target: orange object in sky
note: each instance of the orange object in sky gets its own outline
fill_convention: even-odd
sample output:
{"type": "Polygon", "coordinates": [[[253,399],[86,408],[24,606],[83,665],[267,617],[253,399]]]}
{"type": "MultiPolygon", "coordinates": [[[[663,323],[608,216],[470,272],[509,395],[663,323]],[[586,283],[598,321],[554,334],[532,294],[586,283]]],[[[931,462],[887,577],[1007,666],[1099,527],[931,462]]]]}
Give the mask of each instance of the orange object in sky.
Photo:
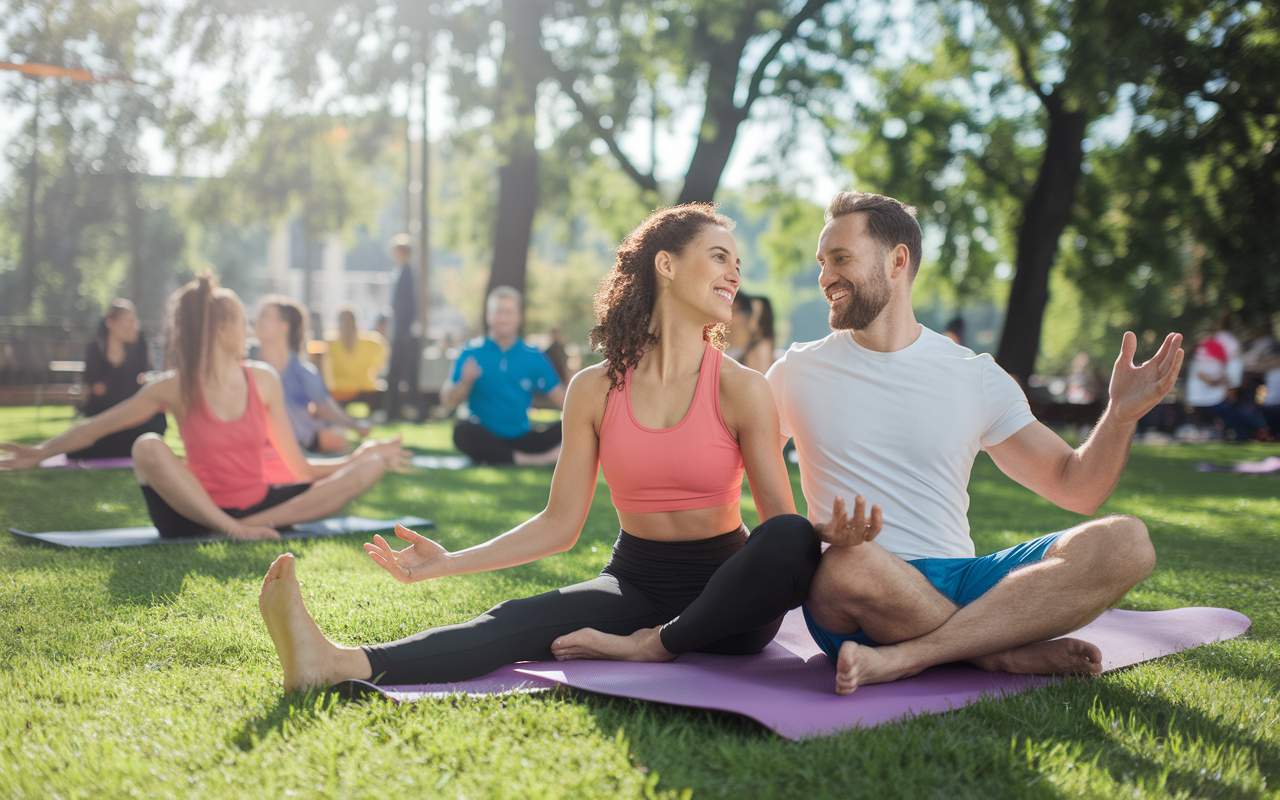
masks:
{"type": "Polygon", "coordinates": [[[44,77],[64,77],[83,82],[102,82],[89,71],[80,69],[74,69],[44,64],[34,63],[18,64],[10,62],[0,62],[0,69],[17,71],[23,74],[44,77]]]}

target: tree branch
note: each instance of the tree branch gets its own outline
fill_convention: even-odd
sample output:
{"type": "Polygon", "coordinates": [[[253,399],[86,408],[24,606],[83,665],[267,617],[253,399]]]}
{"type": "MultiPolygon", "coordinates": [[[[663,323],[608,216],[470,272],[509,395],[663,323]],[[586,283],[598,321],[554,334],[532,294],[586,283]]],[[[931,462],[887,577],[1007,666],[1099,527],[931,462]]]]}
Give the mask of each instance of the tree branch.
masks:
{"type": "Polygon", "coordinates": [[[643,190],[656,191],[658,187],[654,175],[642,173],[621,150],[612,131],[604,126],[599,111],[573,86],[579,76],[559,67],[544,48],[539,47],[550,75],[559,83],[563,91],[572,99],[584,122],[598,138],[604,142],[625,173],[643,190]]]}
{"type": "Polygon", "coordinates": [[[1024,83],[1047,107],[1055,102],[1052,94],[1044,92],[1035,74],[1034,68],[1030,62],[1030,56],[1024,45],[1020,42],[1013,42],[1018,56],[1018,60],[1024,83]]]}
{"type": "Polygon", "coordinates": [[[794,38],[800,25],[807,20],[812,18],[831,0],[808,0],[804,6],[788,23],[782,30],[779,37],[757,65],[750,82],[747,96],[741,110],[747,111],[760,95],[760,85],[764,77],[765,71],[777,56],[782,46],[794,38]]]}

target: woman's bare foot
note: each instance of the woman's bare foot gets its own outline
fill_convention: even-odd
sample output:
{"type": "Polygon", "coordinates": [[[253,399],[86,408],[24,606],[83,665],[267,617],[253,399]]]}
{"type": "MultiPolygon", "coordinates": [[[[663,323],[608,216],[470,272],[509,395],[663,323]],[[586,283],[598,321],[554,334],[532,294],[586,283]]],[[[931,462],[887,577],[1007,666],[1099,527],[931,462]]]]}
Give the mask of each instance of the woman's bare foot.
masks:
{"type": "Polygon", "coordinates": [[[1099,674],[1102,670],[1100,649],[1092,644],[1079,639],[1065,638],[1033,643],[969,661],[976,666],[989,671],[1001,670],[1012,673],[1033,674],[1099,674]]]}
{"type": "Polygon", "coordinates": [[[557,660],[590,659],[641,662],[664,662],[677,658],[663,646],[659,635],[660,627],[638,630],[627,636],[610,635],[588,627],[558,638],[552,644],[551,649],[557,660]]]}
{"type": "Polygon", "coordinates": [[[327,686],[342,680],[354,678],[367,679],[371,677],[371,667],[362,649],[338,647],[324,636],[305,607],[295,572],[295,556],[286,552],[274,561],[264,579],[259,597],[259,608],[271,636],[283,669],[284,691],[327,686]]]}
{"type": "Polygon", "coordinates": [[[231,539],[238,540],[253,540],[280,539],[280,533],[272,527],[257,525],[246,525],[242,524],[228,530],[227,534],[231,539]]]}

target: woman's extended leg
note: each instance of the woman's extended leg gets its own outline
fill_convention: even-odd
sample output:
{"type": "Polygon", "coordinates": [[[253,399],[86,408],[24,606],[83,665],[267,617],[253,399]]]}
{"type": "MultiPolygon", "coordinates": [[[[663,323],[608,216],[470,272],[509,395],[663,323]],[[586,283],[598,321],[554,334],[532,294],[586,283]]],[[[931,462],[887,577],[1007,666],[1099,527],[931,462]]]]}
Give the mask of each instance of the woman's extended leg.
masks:
{"type": "Polygon", "coordinates": [[[352,500],[366,492],[380,480],[386,470],[385,462],[375,455],[367,455],[347,464],[332,474],[316,482],[306,491],[276,506],[246,517],[241,520],[245,524],[279,527],[323,518],[336,512],[352,500]]]}
{"type": "Polygon", "coordinates": [[[503,665],[519,661],[551,659],[550,643],[558,636],[588,625],[620,635],[660,623],[669,618],[637,590],[609,575],[532,597],[504,602],[469,622],[431,629],[397,641],[360,648],[345,648],[332,643],[321,633],[303,604],[291,553],[278,557],[264,580],[258,604],[281,660],[286,690],[327,685],[351,678],[374,679],[383,684],[412,684],[449,682],[481,676],[503,665]]]}
{"type": "Polygon", "coordinates": [[[295,572],[295,558],[290,552],[275,559],[264,579],[259,596],[259,608],[275,646],[283,670],[285,690],[325,686],[347,679],[368,679],[371,675],[369,660],[361,649],[341,647],[328,640],[322,633],[305,607],[295,572]]]}
{"type": "MultiPolygon", "coordinates": [[[[216,505],[207,492],[182,461],[157,434],[148,433],[138,437],[131,449],[136,479],[141,487],[149,487],[175,512],[190,521],[235,537],[253,539],[278,537],[276,531],[253,522],[234,519],[216,505]]],[[[156,519],[158,528],[163,520],[156,519]]]]}
{"type": "Polygon", "coordinates": [[[640,630],[626,637],[586,628],[556,639],[551,648],[559,660],[583,658],[641,661],[667,661],[684,652],[698,651],[737,654],[758,653],[774,637],[786,612],[804,602],[822,552],[810,523],[799,515],[777,515],[753,530],[746,544],[716,571],[701,594],[675,619],[662,626],[640,630]]]}

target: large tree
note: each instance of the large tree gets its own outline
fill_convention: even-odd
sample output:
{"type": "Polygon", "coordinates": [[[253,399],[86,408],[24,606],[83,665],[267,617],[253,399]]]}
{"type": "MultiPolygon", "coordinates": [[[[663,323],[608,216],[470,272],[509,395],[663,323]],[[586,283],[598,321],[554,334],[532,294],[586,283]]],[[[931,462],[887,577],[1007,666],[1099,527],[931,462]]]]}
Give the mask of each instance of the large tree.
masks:
{"type": "Polygon", "coordinates": [[[659,189],[655,174],[657,155],[651,147],[647,165],[623,149],[619,136],[633,123],[644,118],[652,133],[661,116],[692,102],[702,118],[675,202],[713,201],[742,125],[762,99],[774,98],[802,108],[818,90],[840,86],[843,73],[841,59],[848,59],[860,45],[851,35],[850,7],[827,0],[792,2],[784,0],[703,0],[683,4],[619,1],[610,3],[584,2],[563,3],[557,25],[547,27],[545,47],[549,69],[593,135],[606,146],[620,167],[643,192],[656,193],[659,189]]]}

